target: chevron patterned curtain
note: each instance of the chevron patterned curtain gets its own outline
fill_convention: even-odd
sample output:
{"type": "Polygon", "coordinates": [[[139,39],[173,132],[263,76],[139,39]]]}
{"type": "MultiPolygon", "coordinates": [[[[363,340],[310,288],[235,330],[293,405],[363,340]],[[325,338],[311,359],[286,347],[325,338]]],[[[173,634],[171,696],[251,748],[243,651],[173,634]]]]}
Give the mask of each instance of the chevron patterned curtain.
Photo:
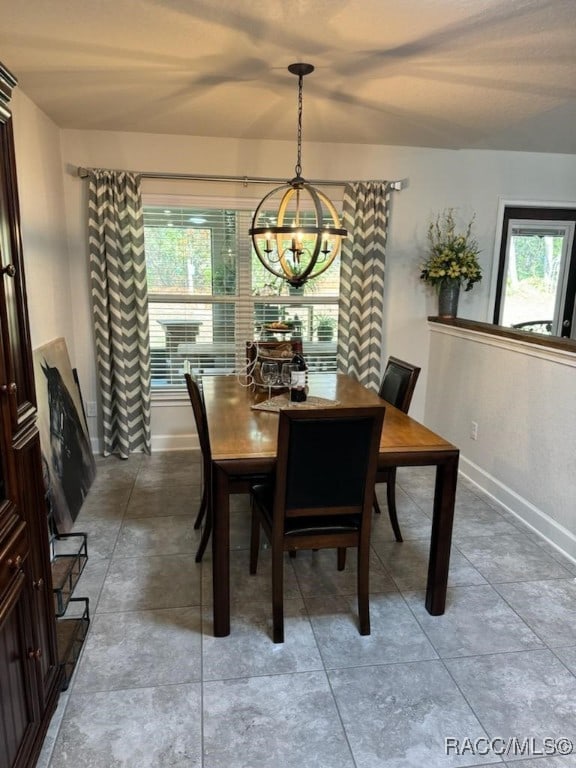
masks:
{"type": "Polygon", "coordinates": [[[126,459],[131,452],[139,450],[150,452],[150,356],[148,306],[142,206],[139,176],[123,171],[91,170],[89,176],[89,245],[93,312],[96,344],[97,363],[102,400],[104,439],[103,452],[105,456],[115,453],[126,459]]]}
{"type": "Polygon", "coordinates": [[[378,390],[381,374],[384,277],[385,269],[385,254],[391,187],[387,182],[354,182],[346,185],[343,201],[343,226],[347,228],[349,235],[342,243],[337,362],[338,370],[352,375],[369,388],[378,390]]]}

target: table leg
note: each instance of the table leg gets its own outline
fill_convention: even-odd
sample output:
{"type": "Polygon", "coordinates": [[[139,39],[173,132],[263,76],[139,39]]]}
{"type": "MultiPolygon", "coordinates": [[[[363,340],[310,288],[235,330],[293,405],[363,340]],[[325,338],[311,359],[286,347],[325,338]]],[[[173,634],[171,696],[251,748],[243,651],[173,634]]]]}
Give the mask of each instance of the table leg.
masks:
{"type": "Polygon", "coordinates": [[[428,576],[425,605],[430,615],[443,615],[445,608],[453,522],[456,487],[458,470],[458,453],[437,466],[432,527],[429,560],[428,576]]]}
{"type": "Polygon", "coordinates": [[[229,521],[229,486],[227,474],[217,465],[213,463],[212,470],[212,494],[213,516],[212,551],[213,585],[213,613],[214,635],[219,638],[230,634],[230,602],[229,521]]]}

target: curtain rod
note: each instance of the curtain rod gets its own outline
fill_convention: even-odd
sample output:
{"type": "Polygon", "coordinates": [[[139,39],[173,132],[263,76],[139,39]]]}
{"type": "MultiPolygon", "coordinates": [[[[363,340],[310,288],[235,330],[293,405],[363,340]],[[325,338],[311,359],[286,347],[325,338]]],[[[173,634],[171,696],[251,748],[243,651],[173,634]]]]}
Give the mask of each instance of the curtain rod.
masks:
{"type": "MultiPolygon", "coordinates": [[[[153,178],[171,180],[207,181],[218,182],[242,182],[245,186],[249,184],[259,184],[286,183],[286,179],[271,177],[226,176],[222,176],[194,174],[166,173],[156,172],[137,172],[137,174],[144,178],[153,178]]],[[[309,183],[325,186],[344,186],[350,182],[339,180],[314,180],[309,183]]],[[[405,185],[402,180],[388,182],[392,189],[398,191],[402,190],[405,185]]],[[[90,174],[90,170],[84,167],[77,167],[77,175],[81,178],[87,178],[90,174]]]]}

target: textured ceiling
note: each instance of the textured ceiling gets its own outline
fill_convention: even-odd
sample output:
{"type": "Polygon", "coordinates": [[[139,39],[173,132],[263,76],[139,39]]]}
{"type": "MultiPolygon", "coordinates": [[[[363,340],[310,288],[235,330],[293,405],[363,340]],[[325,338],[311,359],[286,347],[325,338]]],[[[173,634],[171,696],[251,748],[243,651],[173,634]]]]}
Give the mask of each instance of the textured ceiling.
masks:
{"type": "Polygon", "coordinates": [[[294,139],[296,131],[297,79],[285,69],[293,61],[314,63],[316,71],[304,80],[304,141],[369,143],[446,148],[487,148],[524,151],[576,153],[576,0],[284,0],[19,0],[0,0],[0,60],[18,79],[21,90],[61,127],[251,138],[294,139]]]}

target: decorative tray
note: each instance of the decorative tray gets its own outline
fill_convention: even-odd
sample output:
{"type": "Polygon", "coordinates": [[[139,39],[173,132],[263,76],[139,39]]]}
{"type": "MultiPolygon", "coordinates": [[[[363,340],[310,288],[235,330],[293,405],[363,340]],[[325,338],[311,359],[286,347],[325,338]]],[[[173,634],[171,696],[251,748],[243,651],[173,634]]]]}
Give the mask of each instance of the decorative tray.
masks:
{"type": "Polygon", "coordinates": [[[67,690],[73,674],[90,623],[89,608],[89,598],[70,598],[68,609],[65,616],[57,619],[56,624],[56,634],[59,662],[64,674],[62,690],[67,690]]]}
{"type": "Polygon", "coordinates": [[[53,551],[51,565],[53,588],[56,616],[62,616],[65,612],[75,587],[83,571],[88,558],[87,549],[87,533],[70,533],[55,536],[51,542],[53,551]]]}
{"type": "Polygon", "coordinates": [[[280,326],[276,326],[269,324],[265,324],[261,326],[261,330],[269,332],[278,333],[288,333],[294,330],[293,325],[289,324],[283,324],[280,326]]]}

